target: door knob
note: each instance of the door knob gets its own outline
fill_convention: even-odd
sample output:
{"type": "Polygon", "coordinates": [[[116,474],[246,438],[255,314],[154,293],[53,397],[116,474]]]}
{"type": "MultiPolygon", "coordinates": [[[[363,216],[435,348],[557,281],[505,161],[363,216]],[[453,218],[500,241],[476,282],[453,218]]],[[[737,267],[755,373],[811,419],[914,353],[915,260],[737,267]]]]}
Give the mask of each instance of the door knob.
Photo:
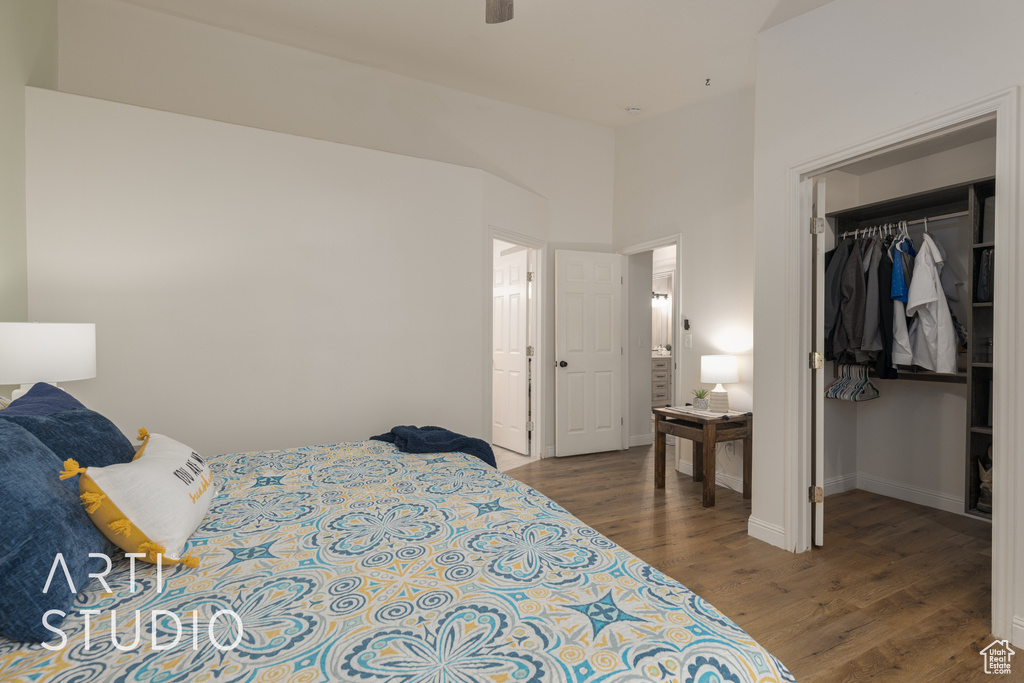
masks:
{"type": "Polygon", "coordinates": [[[565,368],[569,364],[565,361],[561,361],[558,363],[559,367],[565,368]]]}

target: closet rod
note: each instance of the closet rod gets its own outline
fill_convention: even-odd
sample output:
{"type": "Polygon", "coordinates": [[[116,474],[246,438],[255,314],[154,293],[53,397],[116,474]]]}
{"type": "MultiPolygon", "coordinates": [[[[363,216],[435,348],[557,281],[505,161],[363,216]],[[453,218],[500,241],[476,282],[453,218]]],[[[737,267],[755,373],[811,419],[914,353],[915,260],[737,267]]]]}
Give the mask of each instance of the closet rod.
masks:
{"type": "MultiPolygon", "coordinates": [[[[969,211],[966,210],[957,212],[931,217],[906,221],[907,226],[922,224],[929,221],[938,221],[948,219],[963,217],[969,215],[969,211]]],[[[890,223],[884,223],[874,226],[848,231],[840,234],[840,238],[844,238],[851,236],[865,235],[884,227],[886,225],[891,225],[897,227],[903,221],[897,221],[890,223]]]]}

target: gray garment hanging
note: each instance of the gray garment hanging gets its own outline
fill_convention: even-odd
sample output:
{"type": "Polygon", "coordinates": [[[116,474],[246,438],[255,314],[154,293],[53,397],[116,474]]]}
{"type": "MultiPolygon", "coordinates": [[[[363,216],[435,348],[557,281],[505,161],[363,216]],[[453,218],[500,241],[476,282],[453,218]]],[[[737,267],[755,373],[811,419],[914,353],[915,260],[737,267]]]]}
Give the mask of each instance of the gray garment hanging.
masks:
{"type": "MultiPolygon", "coordinates": [[[[880,327],[879,291],[879,280],[878,276],[880,260],[882,256],[881,242],[877,239],[872,239],[869,249],[870,258],[866,281],[866,298],[864,312],[863,338],[861,347],[861,351],[878,351],[883,349],[880,327]]],[[[866,354],[858,354],[858,361],[865,361],[869,358],[866,354]]]]}
{"type": "Polygon", "coordinates": [[[861,239],[853,243],[850,257],[843,270],[841,278],[841,302],[834,336],[833,351],[837,357],[842,353],[859,349],[862,343],[864,318],[863,313],[866,295],[866,286],[862,259],[864,243],[861,239]]]}
{"type": "Polygon", "coordinates": [[[853,245],[851,241],[842,240],[837,246],[826,270],[824,286],[825,292],[824,317],[824,325],[826,345],[825,352],[826,358],[831,359],[833,355],[833,338],[841,301],[841,280],[843,271],[850,256],[853,245]]]}

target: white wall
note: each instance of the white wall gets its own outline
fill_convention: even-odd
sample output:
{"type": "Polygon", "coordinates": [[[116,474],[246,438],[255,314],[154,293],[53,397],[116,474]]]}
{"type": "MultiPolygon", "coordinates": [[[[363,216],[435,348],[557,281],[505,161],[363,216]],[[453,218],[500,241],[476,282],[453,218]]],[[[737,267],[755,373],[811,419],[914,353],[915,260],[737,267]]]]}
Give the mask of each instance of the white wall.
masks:
{"type": "MultiPolygon", "coordinates": [[[[674,388],[677,403],[689,402],[691,389],[699,385],[700,355],[733,352],[740,358],[740,383],[727,386],[733,410],[750,410],[752,406],[753,263],[753,152],[754,92],[748,89],[616,130],[615,246],[623,248],[681,234],[682,244],[680,299],[677,308],[677,335],[693,334],[693,347],[673,349],[679,364],[679,383],[674,388]],[[690,319],[691,329],[685,333],[681,328],[683,318],[690,319]]],[[[721,474],[719,481],[733,486],[742,481],[742,450],[720,445],[716,465],[721,474]]],[[[681,460],[690,462],[689,442],[683,442],[681,460]]]]}
{"type": "MultiPolygon", "coordinates": [[[[804,230],[790,219],[788,169],[961,106],[1001,90],[1024,83],[1024,44],[1018,39],[1024,24],[1024,3],[1009,0],[975,3],[941,0],[838,0],[759,35],[756,82],[755,195],[756,237],[755,272],[755,384],[760,388],[755,398],[754,489],[752,531],[781,545],[796,521],[787,511],[787,492],[795,501],[801,492],[787,489],[787,453],[796,452],[802,408],[791,391],[774,392],[763,388],[792,387],[807,359],[787,339],[799,337],[800,264],[795,247],[804,230]]],[[[1012,573],[1013,595],[1004,596],[1015,619],[1014,642],[1024,643],[1024,571],[1012,573]]],[[[1024,511],[1007,502],[1010,528],[1024,528],[1024,511]]],[[[1009,424],[1024,423],[1024,405],[1005,406],[1009,424]]],[[[1008,548],[1016,567],[1024,567],[1024,547],[1008,548]]],[[[1021,333],[1015,333],[1017,348],[1005,358],[1017,358],[1024,349],[1021,333]]],[[[1024,396],[1021,377],[1011,374],[1014,390],[1024,396]]],[[[1013,263],[1024,261],[1024,253],[1006,254],[1013,263]]],[[[1005,621],[995,626],[1005,635],[1011,635],[1005,621]]],[[[1023,489],[1019,476],[1007,486],[1023,489]]],[[[1011,224],[1019,230],[1019,216],[1011,216],[1011,224]]],[[[1003,456],[1020,459],[1020,453],[1009,451],[1003,456]]]]}
{"type": "Polygon", "coordinates": [[[477,96],[111,0],[60,0],[60,90],[74,93],[478,168],[548,199],[552,241],[571,243],[611,243],[614,139],[611,129],[477,96]]]}
{"type": "Polygon", "coordinates": [[[995,176],[996,141],[993,137],[918,159],[861,175],[858,190],[859,204],[867,204],[995,176]]]}
{"type": "MultiPolygon", "coordinates": [[[[481,169],[495,176],[485,184],[485,224],[522,234],[529,231],[516,227],[524,218],[544,220],[547,226],[533,237],[548,243],[547,260],[539,269],[543,282],[553,282],[553,248],[611,250],[614,170],[614,135],[612,129],[481,97],[110,0],[59,0],[60,90],[83,95],[481,169]],[[509,214],[509,203],[490,188],[503,186],[505,195],[531,196],[509,214]]],[[[553,287],[542,290],[546,312],[538,362],[549,362],[554,340],[553,287]]],[[[554,423],[553,377],[542,386],[545,452],[553,455],[554,423]]]]}
{"type": "MultiPolygon", "coordinates": [[[[488,436],[490,397],[487,391],[490,313],[487,308],[491,241],[483,216],[537,214],[537,210],[484,209],[484,172],[473,169],[44,90],[27,90],[29,312],[34,319],[97,323],[99,377],[67,387],[130,433],[140,426],[171,435],[206,453],[295,446],[365,438],[399,424],[440,424],[471,435],[488,436]]],[[[542,226],[522,225],[525,233],[542,237],[542,226]]]]}
{"type": "Polygon", "coordinates": [[[27,314],[27,277],[25,243],[25,140],[25,84],[54,88],[57,77],[57,0],[4,0],[0,5],[0,321],[25,321],[27,314]]]}

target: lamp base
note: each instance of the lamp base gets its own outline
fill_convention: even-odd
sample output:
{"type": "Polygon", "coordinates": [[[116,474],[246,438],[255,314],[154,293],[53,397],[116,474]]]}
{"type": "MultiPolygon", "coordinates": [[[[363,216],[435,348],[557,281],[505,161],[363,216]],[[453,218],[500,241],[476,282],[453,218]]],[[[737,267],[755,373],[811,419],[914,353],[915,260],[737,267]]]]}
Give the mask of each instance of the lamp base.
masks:
{"type": "MultiPolygon", "coordinates": [[[[11,402],[25,395],[36,383],[28,383],[26,384],[21,384],[19,388],[12,391],[11,402]]],[[[55,382],[50,382],[50,384],[56,388],[66,391],[55,382]]]]}
{"type": "Polygon", "coordinates": [[[708,411],[718,413],[729,413],[729,403],[727,391],[719,384],[715,389],[710,392],[709,406],[708,411]]]}
{"type": "Polygon", "coordinates": [[[35,383],[29,383],[27,384],[21,384],[19,388],[12,391],[11,400],[16,400],[24,395],[33,387],[35,383]]]}

